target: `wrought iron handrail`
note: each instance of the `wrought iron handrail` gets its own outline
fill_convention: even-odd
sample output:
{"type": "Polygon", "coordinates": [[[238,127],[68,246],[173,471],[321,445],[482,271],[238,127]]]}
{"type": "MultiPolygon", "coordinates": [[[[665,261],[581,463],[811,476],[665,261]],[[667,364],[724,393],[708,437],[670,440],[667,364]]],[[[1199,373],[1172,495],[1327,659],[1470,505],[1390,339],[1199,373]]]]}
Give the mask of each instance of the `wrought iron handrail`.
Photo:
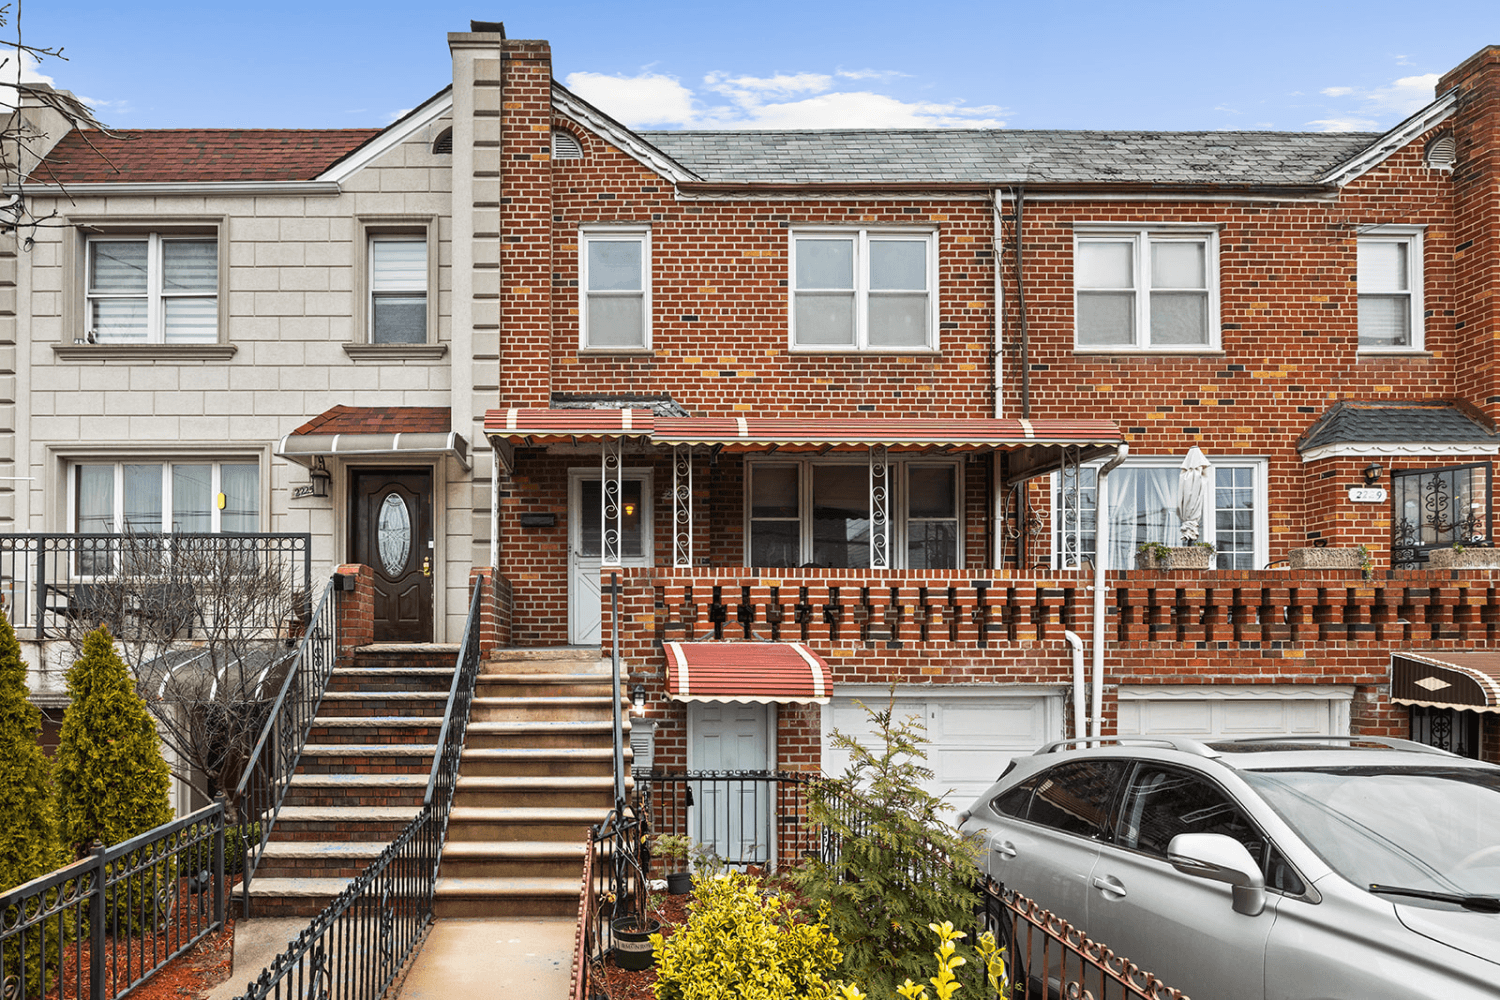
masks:
{"type": "Polygon", "coordinates": [[[337,606],[335,585],[342,579],[335,574],[325,588],[254,747],[247,760],[234,794],[244,854],[242,892],[245,915],[249,915],[251,882],[286,795],[337,659],[337,606]]]}
{"type": "Polygon", "coordinates": [[[172,960],[224,925],[226,905],[224,877],[225,806],[221,801],[108,848],[100,848],[81,860],[0,894],[0,995],[7,997],[72,997],[91,1000],[118,1000],[132,992],[172,960]]]}
{"type": "Polygon", "coordinates": [[[369,866],[323,909],[248,987],[240,1000],[264,1000],[269,996],[325,997],[336,994],[343,1000],[379,1000],[420,942],[432,919],[436,881],[480,662],[484,578],[477,579],[424,801],[418,814],[369,866]]]}
{"type": "MultiPolygon", "coordinates": [[[[283,566],[290,585],[309,603],[311,598],[311,535],[307,533],[125,533],[0,533],[0,589],[16,627],[35,629],[35,638],[66,637],[103,620],[118,632],[140,610],[122,607],[122,573],[157,585],[166,577],[186,592],[173,598],[193,611],[192,578],[187,572],[172,569],[172,552],[192,551],[196,565],[204,552],[243,564],[246,570],[264,568],[263,559],[283,566]]],[[[235,622],[235,627],[272,632],[285,624],[279,621],[235,622]]],[[[177,615],[190,632],[189,615],[177,615]]]]}
{"type": "Polygon", "coordinates": [[[624,753],[625,740],[622,707],[622,690],[619,609],[620,587],[618,573],[611,573],[610,591],[611,601],[612,641],[611,645],[613,762],[615,801],[615,810],[623,810],[625,806],[626,791],[624,753]]]}
{"type": "Polygon", "coordinates": [[[480,631],[485,578],[479,575],[476,580],[454,674],[423,801],[424,807],[438,803],[440,820],[439,843],[445,841],[449,816],[466,736],[472,702],[481,662],[481,640],[480,631]]]}

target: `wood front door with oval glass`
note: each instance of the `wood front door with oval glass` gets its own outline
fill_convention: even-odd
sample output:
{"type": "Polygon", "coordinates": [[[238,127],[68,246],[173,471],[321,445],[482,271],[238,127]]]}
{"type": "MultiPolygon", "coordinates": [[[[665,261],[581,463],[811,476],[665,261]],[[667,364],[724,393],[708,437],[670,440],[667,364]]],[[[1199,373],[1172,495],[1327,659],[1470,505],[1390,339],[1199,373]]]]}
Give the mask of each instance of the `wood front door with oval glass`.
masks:
{"type": "Polygon", "coordinates": [[[408,469],[354,470],[351,482],[352,511],[350,549],[353,561],[372,567],[374,579],[374,640],[378,642],[432,642],[434,579],[436,560],[432,529],[432,476],[429,471],[408,469]]]}

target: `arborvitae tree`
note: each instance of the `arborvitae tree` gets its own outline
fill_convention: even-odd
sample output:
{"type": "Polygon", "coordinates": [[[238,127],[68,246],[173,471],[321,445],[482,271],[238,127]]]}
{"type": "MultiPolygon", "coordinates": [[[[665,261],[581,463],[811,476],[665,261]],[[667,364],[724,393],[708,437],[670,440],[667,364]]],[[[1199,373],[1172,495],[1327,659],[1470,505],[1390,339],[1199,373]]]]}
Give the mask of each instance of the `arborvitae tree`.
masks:
{"type": "Polygon", "coordinates": [[[110,847],[171,820],[170,776],[152,719],[106,629],[101,627],[86,638],[81,655],[68,672],[69,705],[65,713],[56,763],[58,817],[63,843],[77,852],[86,852],[94,840],[110,847]]]}
{"type": "Polygon", "coordinates": [[[41,726],[41,713],[27,699],[26,670],[12,626],[0,612],[0,893],[58,868],[68,859],[59,842],[54,806],[50,762],[37,742],[41,726]]]}

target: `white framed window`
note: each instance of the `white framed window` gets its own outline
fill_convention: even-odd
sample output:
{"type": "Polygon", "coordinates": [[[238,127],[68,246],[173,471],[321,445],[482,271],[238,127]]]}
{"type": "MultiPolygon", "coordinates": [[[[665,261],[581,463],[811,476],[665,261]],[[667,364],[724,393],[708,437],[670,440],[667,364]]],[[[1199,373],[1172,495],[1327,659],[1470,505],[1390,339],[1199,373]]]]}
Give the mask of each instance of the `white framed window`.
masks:
{"type": "Polygon", "coordinates": [[[1081,226],[1074,231],[1075,348],[1087,350],[1151,350],[1172,351],[1217,350],[1220,345],[1218,290],[1218,235],[1215,229],[1124,226],[1081,226]]]}
{"type": "Polygon", "coordinates": [[[260,530],[261,478],[259,462],[247,459],[217,461],[185,458],[168,461],[155,460],[75,463],[69,468],[69,522],[78,533],[191,533],[256,532],[260,530]]]}
{"type": "Polygon", "coordinates": [[[1365,231],[1357,238],[1357,274],[1359,349],[1363,351],[1419,351],[1423,349],[1424,333],[1422,294],[1423,233],[1420,227],[1382,226],[1365,231]]]}
{"type": "Polygon", "coordinates": [[[938,349],[937,232],[902,229],[796,229],[790,235],[790,348],[807,351],[905,351],[938,349]]]}
{"type": "Polygon", "coordinates": [[[601,227],[580,232],[579,288],[580,350],[648,350],[651,346],[651,262],[649,229],[645,227],[601,227]]]}
{"type": "Polygon", "coordinates": [[[105,344],[189,344],[216,343],[219,338],[219,275],[218,242],[215,236],[153,234],[91,237],[87,240],[85,275],[86,323],[89,341],[105,344]]]}
{"type": "MultiPolygon", "coordinates": [[[[871,499],[869,461],[865,457],[844,459],[747,459],[747,566],[788,567],[868,568],[870,564],[871,499]]],[[[962,464],[950,461],[892,459],[889,466],[894,504],[891,514],[891,558],[894,569],[955,569],[963,567],[961,518],[962,464]]]]}
{"type": "Polygon", "coordinates": [[[369,239],[368,272],[369,276],[368,337],[371,344],[425,344],[428,340],[428,291],[429,275],[427,238],[423,235],[372,235],[369,239]]]}
{"type": "MultiPolygon", "coordinates": [[[[1213,476],[1198,540],[1215,545],[1214,567],[1220,569],[1261,569],[1268,563],[1267,459],[1235,456],[1210,457],[1213,476]]],[[[1138,548],[1149,543],[1176,546],[1181,544],[1178,497],[1181,456],[1131,459],[1109,475],[1110,526],[1110,569],[1134,569],[1138,548]]],[[[1068,568],[1095,559],[1097,548],[1097,463],[1083,466],[1076,483],[1071,469],[1052,474],[1053,506],[1053,568],[1068,568]]]]}

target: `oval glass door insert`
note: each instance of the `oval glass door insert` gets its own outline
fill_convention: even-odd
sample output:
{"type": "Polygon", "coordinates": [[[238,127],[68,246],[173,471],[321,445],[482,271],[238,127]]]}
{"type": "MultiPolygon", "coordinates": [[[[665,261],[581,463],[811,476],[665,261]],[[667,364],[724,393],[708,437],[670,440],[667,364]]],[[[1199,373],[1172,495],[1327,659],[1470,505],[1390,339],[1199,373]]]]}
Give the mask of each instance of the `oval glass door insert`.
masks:
{"type": "Polygon", "coordinates": [[[411,550],[412,525],[409,510],[403,498],[395,492],[387,493],[380,507],[377,522],[377,547],[380,558],[387,575],[394,576],[401,574],[407,565],[411,550]]]}

